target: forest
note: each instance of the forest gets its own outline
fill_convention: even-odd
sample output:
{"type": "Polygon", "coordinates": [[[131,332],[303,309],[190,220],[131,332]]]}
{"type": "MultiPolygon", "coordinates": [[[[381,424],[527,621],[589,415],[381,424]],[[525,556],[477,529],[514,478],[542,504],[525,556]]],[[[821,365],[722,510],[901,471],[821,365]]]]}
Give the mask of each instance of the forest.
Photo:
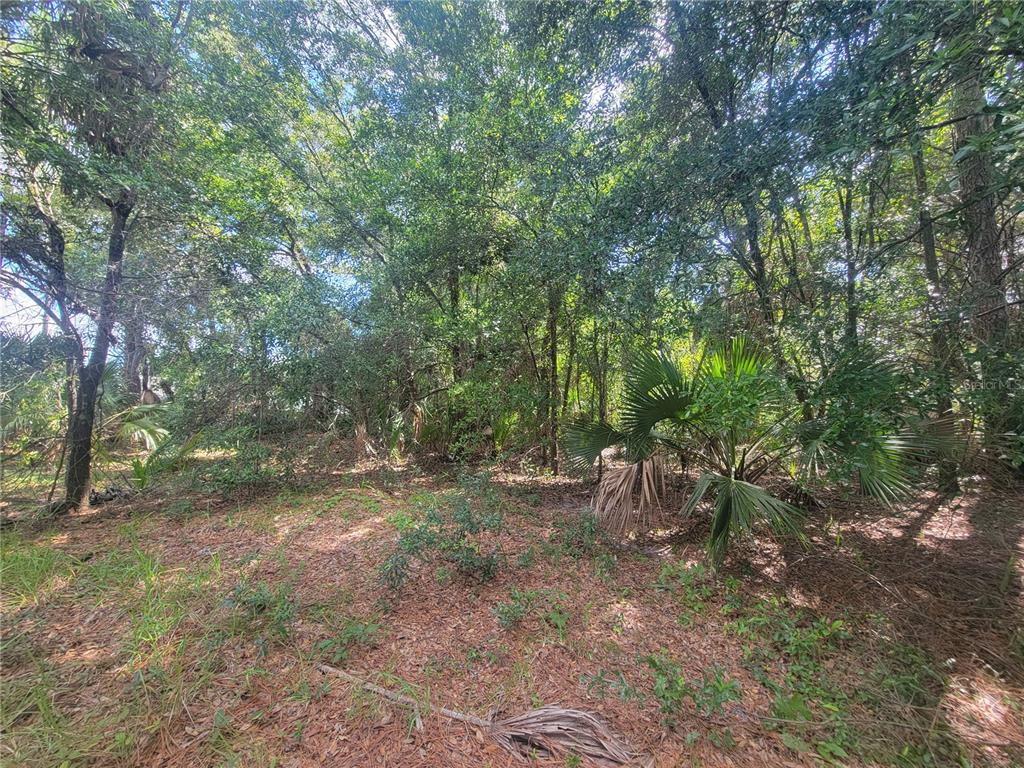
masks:
{"type": "Polygon", "coordinates": [[[1000,766],[1024,765],[1024,231],[1024,3],[992,0],[4,0],[0,5],[0,764],[14,766],[621,766],[1000,766]]]}

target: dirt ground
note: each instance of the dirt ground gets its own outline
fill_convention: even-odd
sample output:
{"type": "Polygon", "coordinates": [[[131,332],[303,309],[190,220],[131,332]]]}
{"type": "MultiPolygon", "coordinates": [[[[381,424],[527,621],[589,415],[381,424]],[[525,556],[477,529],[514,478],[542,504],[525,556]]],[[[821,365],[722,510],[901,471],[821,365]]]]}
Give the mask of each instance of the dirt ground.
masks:
{"type": "MultiPolygon", "coordinates": [[[[994,765],[1024,765],[1024,637],[1021,589],[1024,572],[1024,492],[996,491],[977,478],[953,501],[923,492],[914,503],[891,509],[858,497],[826,496],[807,520],[807,545],[765,536],[737,542],[718,577],[700,571],[706,522],[666,519],[664,533],[639,542],[568,545],[567,525],[587,506],[591,487],[576,481],[496,472],[489,484],[489,504],[503,516],[503,530],[489,541],[500,549],[500,567],[489,582],[466,577],[437,558],[415,563],[398,593],[383,584],[378,571],[402,534],[459,488],[458,480],[412,466],[386,467],[328,456],[287,483],[225,495],[165,487],[72,516],[43,531],[21,523],[4,528],[2,760],[8,765],[276,766],[521,766],[480,728],[431,713],[431,704],[485,717],[517,714],[548,703],[594,711],[637,753],[637,766],[994,765]],[[668,659],[703,696],[680,695],[668,712],[661,705],[651,656],[668,659]],[[321,671],[324,662],[421,702],[418,714],[321,671]],[[535,604],[513,623],[498,619],[517,594],[535,604]]],[[[534,759],[537,765],[580,765],[575,755],[534,759]]],[[[679,509],[678,497],[669,495],[665,509],[679,509]]]]}

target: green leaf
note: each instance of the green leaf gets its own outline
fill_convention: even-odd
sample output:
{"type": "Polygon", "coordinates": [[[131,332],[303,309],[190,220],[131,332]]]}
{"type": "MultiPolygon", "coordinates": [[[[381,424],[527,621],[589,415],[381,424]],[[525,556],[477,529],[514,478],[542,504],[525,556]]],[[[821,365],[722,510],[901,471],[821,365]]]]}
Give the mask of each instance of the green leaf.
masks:
{"type": "Polygon", "coordinates": [[[563,450],[570,472],[581,475],[590,470],[601,454],[606,448],[625,444],[626,436],[606,423],[600,422],[591,423],[577,422],[567,427],[563,440],[563,450]]]}
{"type": "Polygon", "coordinates": [[[807,753],[812,751],[812,747],[805,741],[799,737],[789,732],[782,732],[781,736],[781,740],[786,747],[795,751],[803,753],[807,753]]]}

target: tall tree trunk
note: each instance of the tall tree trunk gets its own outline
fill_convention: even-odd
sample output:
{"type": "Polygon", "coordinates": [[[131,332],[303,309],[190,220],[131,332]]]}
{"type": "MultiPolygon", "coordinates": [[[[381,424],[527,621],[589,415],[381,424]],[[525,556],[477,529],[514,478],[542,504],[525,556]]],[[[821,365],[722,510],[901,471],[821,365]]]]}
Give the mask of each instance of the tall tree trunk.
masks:
{"type": "Polygon", "coordinates": [[[775,320],[768,283],[764,257],[760,244],[760,214],[758,210],[755,195],[752,193],[744,196],[742,204],[745,220],[745,226],[747,253],[742,265],[754,284],[763,318],[769,329],[774,329],[775,320]]]}
{"type": "Polygon", "coordinates": [[[559,420],[559,383],[557,357],[558,353],[558,316],[561,304],[561,296],[557,289],[553,287],[549,288],[547,328],[548,346],[548,455],[549,465],[555,475],[559,472],[558,438],[559,420]]]}
{"type": "MultiPolygon", "coordinates": [[[[927,202],[928,188],[920,133],[915,133],[912,139],[912,154],[920,233],[925,273],[929,288],[929,309],[931,328],[930,338],[935,375],[936,409],[940,419],[951,422],[953,418],[951,365],[952,359],[952,348],[944,287],[939,268],[933,221],[927,202]]],[[[945,492],[954,492],[959,489],[956,462],[944,457],[939,464],[939,487],[945,492]]]]}
{"type": "Polygon", "coordinates": [[[462,378],[464,371],[463,348],[458,326],[460,310],[460,302],[461,294],[460,277],[457,265],[453,264],[448,267],[447,280],[448,284],[451,331],[455,335],[451,345],[451,355],[453,375],[453,381],[458,381],[462,378]]]}
{"type": "Polygon", "coordinates": [[[958,78],[953,95],[953,113],[958,119],[953,128],[953,150],[959,157],[956,163],[965,232],[968,287],[967,303],[972,333],[980,351],[983,384],[988,394],[983,418],[987,431],[999,430],[1003,399],[995,393],[1002,384],[998,358],[1006,337],[1008,320],[1007,299],[1002,283],[1003,267],[999,246],[1000,232],[996,217],[997,200],[995,185],[995,171],[989,151],[979,141],[991,130],[991,118],[981,111],[986,103],[984,92],[985,66],[985,40],[979,38],[977,11],[972,7],[966,11],[970,16],[968,34],[975,38],[956,66],[958,78]]]}
{"type": "MultiPolygon", "coordinates": [[[[597,417],[600,422],[606,423],[608,415],[607,371],[609,354],[608,329],[604,326],[599,327],[595,321],[593,345],[595,364],[595,380],[597,399],[597,417]],[[601,340],[600,353],[599,350],[599,334],[601,340]]],[[[604,466],[602,454],[598,456],[598,482],[602,479],[604,466]]]]}
{"type": "Polygon", "coordinates": [[[133,401],[137,403],[141,401],[143,390],[147,388],[147,384],[144,380],[143,368],[146,356],[142,318],[136,301],[132,306],[122,313],[124,317],[124,366],[123,375],[126,388],[133,401]]]}
{"type": "Polygon", "coordinates": [[[760,214],[757,207],[757,194],[752,192],[745,195],[741,201],[741,206],[745,217],[746,255],[736,249],[740,265],[754,284],[762,317],[765,324],[768,345],[780,368],[793,387],[796,398],[801,403],[804,420],[809,420],[812,416],[808,400],[808,393],[806,383],[797,363],[795,371],[786,356],[782,346],[774,312],[763,252],[760,245],[760,214]]]}
{"type": "Polygon", "coordinates": [[[857,344],[857,333],[858,311],[856,293],[856,254],[854,242],[852,215],[852,202],[853,198],[852,181],[852,169],[848,167],[845,178],[845,190],[841,187],[837,187],[837,195],[840,209],[843,233],[846,276],[845,296],[846,302],[846,314],[845,337],[847,343],[851,346],[857,344]]]}
{"type": "Polygon", "coordinates": [[[578,365],[574,367],[576,355],[577,341],[577,323],[569,318],[568,323],[568,331],[569,335],[566,362],[564,382],[561,399],[561,418],[563,423],[568,416],[569,399],[573,375],[576,371],[577,379],[577,396],[578,394],[578,365]]]}
{"type": "Polygon", "coordinates": [[[117,312],[117,296],[121,278],[128,219],[134,206],[134,195],[124,192],[119,199],[110,203],[111,219],[106,274],[102,291],[94,344],[87,361],[79,372],[74,414],[69,428],[65,478],[65,490],[64,511],[87,504],[91,481],[92,443],[98,392],[106,364],[117,312]]]}

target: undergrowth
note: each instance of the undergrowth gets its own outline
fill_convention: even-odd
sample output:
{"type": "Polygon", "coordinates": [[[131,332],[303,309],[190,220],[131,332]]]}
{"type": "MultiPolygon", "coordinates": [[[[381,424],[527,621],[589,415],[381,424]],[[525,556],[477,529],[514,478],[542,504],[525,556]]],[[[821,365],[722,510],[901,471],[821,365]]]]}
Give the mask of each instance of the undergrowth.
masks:
{"type": "Polygon", "coordinates": [[[379,575],[382,582],[396,594],[408,579],[414,562],[428,563],[439,561],[449,564],[460,575],[481,582],[489,581],[495,577],[504,559],[499,537],[506,531],[498,491],[491,485],[487,476],[468,476],[462,480],[461,489],[439,496],[420,500],[413,508],[411,520],[404,517],[397,522],[402,532],[392,553],[379,568],[379,575]]]}

